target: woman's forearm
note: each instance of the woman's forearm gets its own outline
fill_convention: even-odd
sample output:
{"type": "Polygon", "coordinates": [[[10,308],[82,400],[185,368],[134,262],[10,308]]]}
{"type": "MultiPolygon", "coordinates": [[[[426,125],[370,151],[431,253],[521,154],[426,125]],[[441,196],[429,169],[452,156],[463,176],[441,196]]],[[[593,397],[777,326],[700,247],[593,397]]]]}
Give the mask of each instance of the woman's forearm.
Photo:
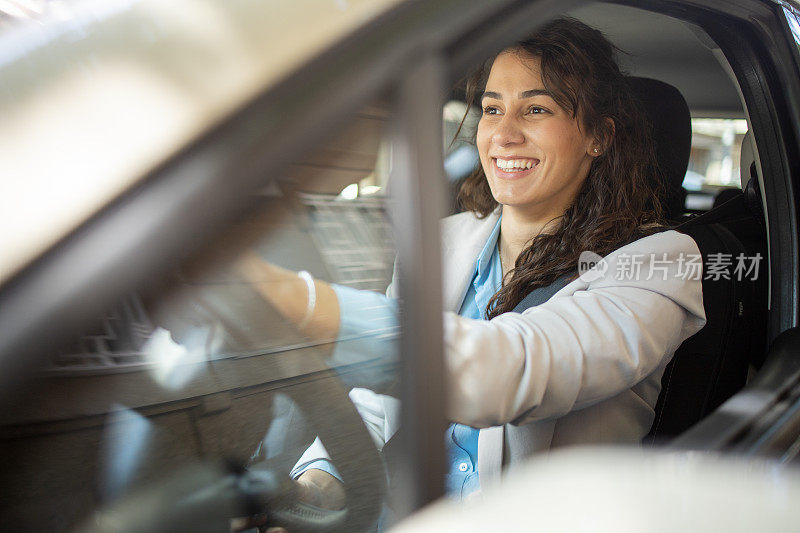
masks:
{"type": "Polygon", "coordinates": [[[309,284],[295,272],[267,263],[254,253],[249,253],[238,263],[237,268],[247,281],[253,284],[259,294],[280,312],[289,321],[300,327],[302,333],[313,339],[320,340],[327,340],[336,338],[338,334],[340,313],[338,300],[334,291],[328,283],[314,279],[311,290],[316,294],[309,294],[309,284]]]}

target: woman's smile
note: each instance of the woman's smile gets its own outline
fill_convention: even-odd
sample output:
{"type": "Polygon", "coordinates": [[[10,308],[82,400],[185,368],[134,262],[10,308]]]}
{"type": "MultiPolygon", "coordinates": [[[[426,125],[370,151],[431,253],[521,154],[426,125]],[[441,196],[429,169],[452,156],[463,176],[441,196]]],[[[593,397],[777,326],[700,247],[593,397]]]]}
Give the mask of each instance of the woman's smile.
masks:
{"type": "Polygon", "coordinates": [[[534,173],[540,163],[540,159],[514,156],[509,156],[505,157],[492,157],[492,169],[496,177],[500,179],[511,180],[520,179],[528,176],[534,173]]]}

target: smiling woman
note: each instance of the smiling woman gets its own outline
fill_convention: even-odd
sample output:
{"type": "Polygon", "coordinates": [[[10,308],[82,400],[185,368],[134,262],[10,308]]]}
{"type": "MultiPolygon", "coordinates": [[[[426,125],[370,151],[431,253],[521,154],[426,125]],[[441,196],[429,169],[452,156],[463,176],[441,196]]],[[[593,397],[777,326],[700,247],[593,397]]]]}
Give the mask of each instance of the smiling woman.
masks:
{"type": "Polygon", "coordinates": [[[570,206],[587,176],[593,160],[600,152],[600,140],[580,129],[578,119],[559,106],[542,85],[541,74],[541,60],[524,52],[506,51],[495,59],[482,100],[483,116],[477,129],[477,145],[492,197],[504,207],[500,246],[504,266],[514,264],[508,260],[517,256],[531,235],[539,235],[549,222],[558,219],[570,206]]]}
{"type": "Polygon", "coordinates": [[[482,165],[467,179],[458,196],[464,207],[484,217],[503,204],[500,246],[504,265],[513,265],[512,275],[491,301],[490,318],[511,310],[532,290],[549,284],[573,271],[581,252],[589,249],[604,256],[625,244],[655,231],[661,224],[660,190],[650,128],[614,58],[615,48],[600,32],[572,19],[559,19],[548,24],[536,34],[499,54],[471,77],[466,92],[471,103],[481,94],[482,115],[476,137],[482,165]]]}
{"type": "MultiPolygon", "coordinates": [[[[481,165],[462,187],[460,198],[468,211],[443,220],[445,366],[448,401],[446,488],[454,498],[469,498],[497,478],[502,465],[555,446],[594,442],[639,442],[651,426],[664,368],[677,347],[705,324],[700,280],[679,275],[679,256],[698,253],[696,243],[686,235],[662,229],[650,135],[613,56],[613,46],[597,31],[573,19],[557,19],[528,39],[494,57],[488,75],[476,74],[467,94],[482,92],[483,113],[476,133],[481,165]],[[579,254],[587,249],[606,256],[596,276],[578,276],[579,254]],[[666,270],[656,278],[646,275],[655,255],[666,270]],[[637,271],[624,274],[630,257],[636,257],[637,271]]],[[[385,295],[317,282],[306,285],[296,274],[256,262],[248,266],[252,279],[262,279],[262,295],[311,337],[363,338],[359,348],[373,357],[386,347],[398,317],[394,282],[385,295]]],[[[397,400],[358,387],[349,393],[381,450],[398,429],[397,400]]],[[[315,486],[328,493],[327,504],[336,507],[336,471],[318,440],[296,464],[292,474],[304,486],[315,486]]],[[[333,360],[358,357],[337,342],[333,360]]]]}

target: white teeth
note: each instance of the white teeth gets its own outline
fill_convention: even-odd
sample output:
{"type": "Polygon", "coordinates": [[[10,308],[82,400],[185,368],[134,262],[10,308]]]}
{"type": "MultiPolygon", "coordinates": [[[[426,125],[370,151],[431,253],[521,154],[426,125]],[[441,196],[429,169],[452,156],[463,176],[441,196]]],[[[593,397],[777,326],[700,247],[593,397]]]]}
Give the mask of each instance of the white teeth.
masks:
{"type": "Polygon", "coordinates": [[[498,167],[504,170],[514,171],[516,169],[528,169],[533,168],[534,164],[532,160],[506,160],[497,158],[496,161],[498,167]]]}

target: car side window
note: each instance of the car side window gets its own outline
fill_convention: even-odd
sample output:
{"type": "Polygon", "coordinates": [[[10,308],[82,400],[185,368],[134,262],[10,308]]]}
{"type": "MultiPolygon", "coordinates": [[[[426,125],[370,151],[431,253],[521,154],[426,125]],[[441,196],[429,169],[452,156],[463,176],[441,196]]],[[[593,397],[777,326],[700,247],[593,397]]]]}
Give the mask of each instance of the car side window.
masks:
{"type": "Polygon", "coordinates": [[[742,189],[742,171],[740,167],[743,140],[747,130],[747,123],[745,119],[723,118],[692,118],[692,145],[687,172],[683,182],[683,187],[687,192],[685,207],[688,212],[706,211],[730,198],[742,189]]]}

